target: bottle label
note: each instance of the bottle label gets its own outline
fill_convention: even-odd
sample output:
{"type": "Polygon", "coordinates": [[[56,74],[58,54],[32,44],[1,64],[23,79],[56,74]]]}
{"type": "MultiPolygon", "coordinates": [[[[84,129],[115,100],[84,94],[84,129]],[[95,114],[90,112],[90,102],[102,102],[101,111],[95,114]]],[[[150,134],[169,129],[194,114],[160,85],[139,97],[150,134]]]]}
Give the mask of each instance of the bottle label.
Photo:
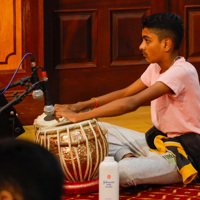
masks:
{"type": "Polygon", "coordinates": [[[105,180],[107,181],[103,181],[103,184],[105,188],[113,188],[113,184],[115,184],[115,181],[109,181],[105,180]]]}

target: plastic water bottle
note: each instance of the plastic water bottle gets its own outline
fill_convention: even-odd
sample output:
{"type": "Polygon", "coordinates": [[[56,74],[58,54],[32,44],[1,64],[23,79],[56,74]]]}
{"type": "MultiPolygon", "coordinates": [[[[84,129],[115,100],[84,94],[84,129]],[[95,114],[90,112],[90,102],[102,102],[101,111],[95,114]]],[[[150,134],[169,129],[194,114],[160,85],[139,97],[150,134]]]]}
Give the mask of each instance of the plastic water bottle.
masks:
{"type": "Polygon", "coordinates": [[[103,159],[105,160],[100,163],[99,172],[99,200],[119,200],[119,169],[118,164],[114,159],[114,157],[110,156],[108,156],[103,159]]]}

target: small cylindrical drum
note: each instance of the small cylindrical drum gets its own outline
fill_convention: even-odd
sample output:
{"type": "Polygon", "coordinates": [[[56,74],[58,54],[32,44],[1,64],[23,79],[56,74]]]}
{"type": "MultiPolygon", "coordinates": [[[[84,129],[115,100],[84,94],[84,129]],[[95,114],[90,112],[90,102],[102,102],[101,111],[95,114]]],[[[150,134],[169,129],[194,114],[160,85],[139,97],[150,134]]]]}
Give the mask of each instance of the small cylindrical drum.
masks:
{"type": "Polygon", "coordinates": [[[62,167],[67,181],[87,181],[98,177],[99,166],[100,162],[104,160],[104,157],[108,155],[108,145],[107,141],[105,137],[105,132],[101,130],[101,129],[96,119],[87,120],[79,123],[66,124],[67,122],[58,123],[55,119],[51,119],[44,114],[38,117],[34,122],[35,132],[35,141],[46,148],[57,156],[60,161],[62,167]]]}

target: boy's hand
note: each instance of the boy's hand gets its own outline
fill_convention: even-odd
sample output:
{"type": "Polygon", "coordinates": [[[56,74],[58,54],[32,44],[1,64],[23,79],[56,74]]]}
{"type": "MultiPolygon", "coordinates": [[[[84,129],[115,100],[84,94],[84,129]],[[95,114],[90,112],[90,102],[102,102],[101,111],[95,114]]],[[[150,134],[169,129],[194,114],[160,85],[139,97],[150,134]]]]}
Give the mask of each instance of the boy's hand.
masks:
{"type": "Polygon", "coordinates": [[[77,112],[76,112],[71,109],[75,109],[74,108],[69,106],[70,105],[59,105],[57,104],[54,106],[55,110],[54,116],[57,121],[59,122],[59,118],[63,117],[72,122],[77,122],[76,119],[77,112]]]}
{"type": "Polygon", "coordinates": [[[56,104],[54,105],[55,111],[60,111],[71,110],[75,112],[80,112],[82,108],[81,109],[80,103],[75,103],[77,104],[56,104]]]}

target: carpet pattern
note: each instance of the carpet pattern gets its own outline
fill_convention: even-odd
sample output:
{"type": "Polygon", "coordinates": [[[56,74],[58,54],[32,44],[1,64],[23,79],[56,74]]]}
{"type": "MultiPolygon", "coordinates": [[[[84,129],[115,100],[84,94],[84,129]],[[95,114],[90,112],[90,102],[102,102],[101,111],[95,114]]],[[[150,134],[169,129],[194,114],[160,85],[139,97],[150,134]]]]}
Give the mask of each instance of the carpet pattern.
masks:
{"type": "MultiPolygon", "coordinates": [[[[134,187],[126,188],[120,188],[120,200],[158,200],[156,199],[163,200],[196,200],[200,199],[200,181],[199,179],[188,185],[184,185],[180,183],[179,184],[167,185],[164,186],[160,185],[142,185],[134,187]]],[[[98,192],[94,192],[96,193],[85,194],[63,195],[62,200],[72,200],[76,199],[83,200],[92,200],[90,199],[97,200],[98,198],[98,192]]]]}

